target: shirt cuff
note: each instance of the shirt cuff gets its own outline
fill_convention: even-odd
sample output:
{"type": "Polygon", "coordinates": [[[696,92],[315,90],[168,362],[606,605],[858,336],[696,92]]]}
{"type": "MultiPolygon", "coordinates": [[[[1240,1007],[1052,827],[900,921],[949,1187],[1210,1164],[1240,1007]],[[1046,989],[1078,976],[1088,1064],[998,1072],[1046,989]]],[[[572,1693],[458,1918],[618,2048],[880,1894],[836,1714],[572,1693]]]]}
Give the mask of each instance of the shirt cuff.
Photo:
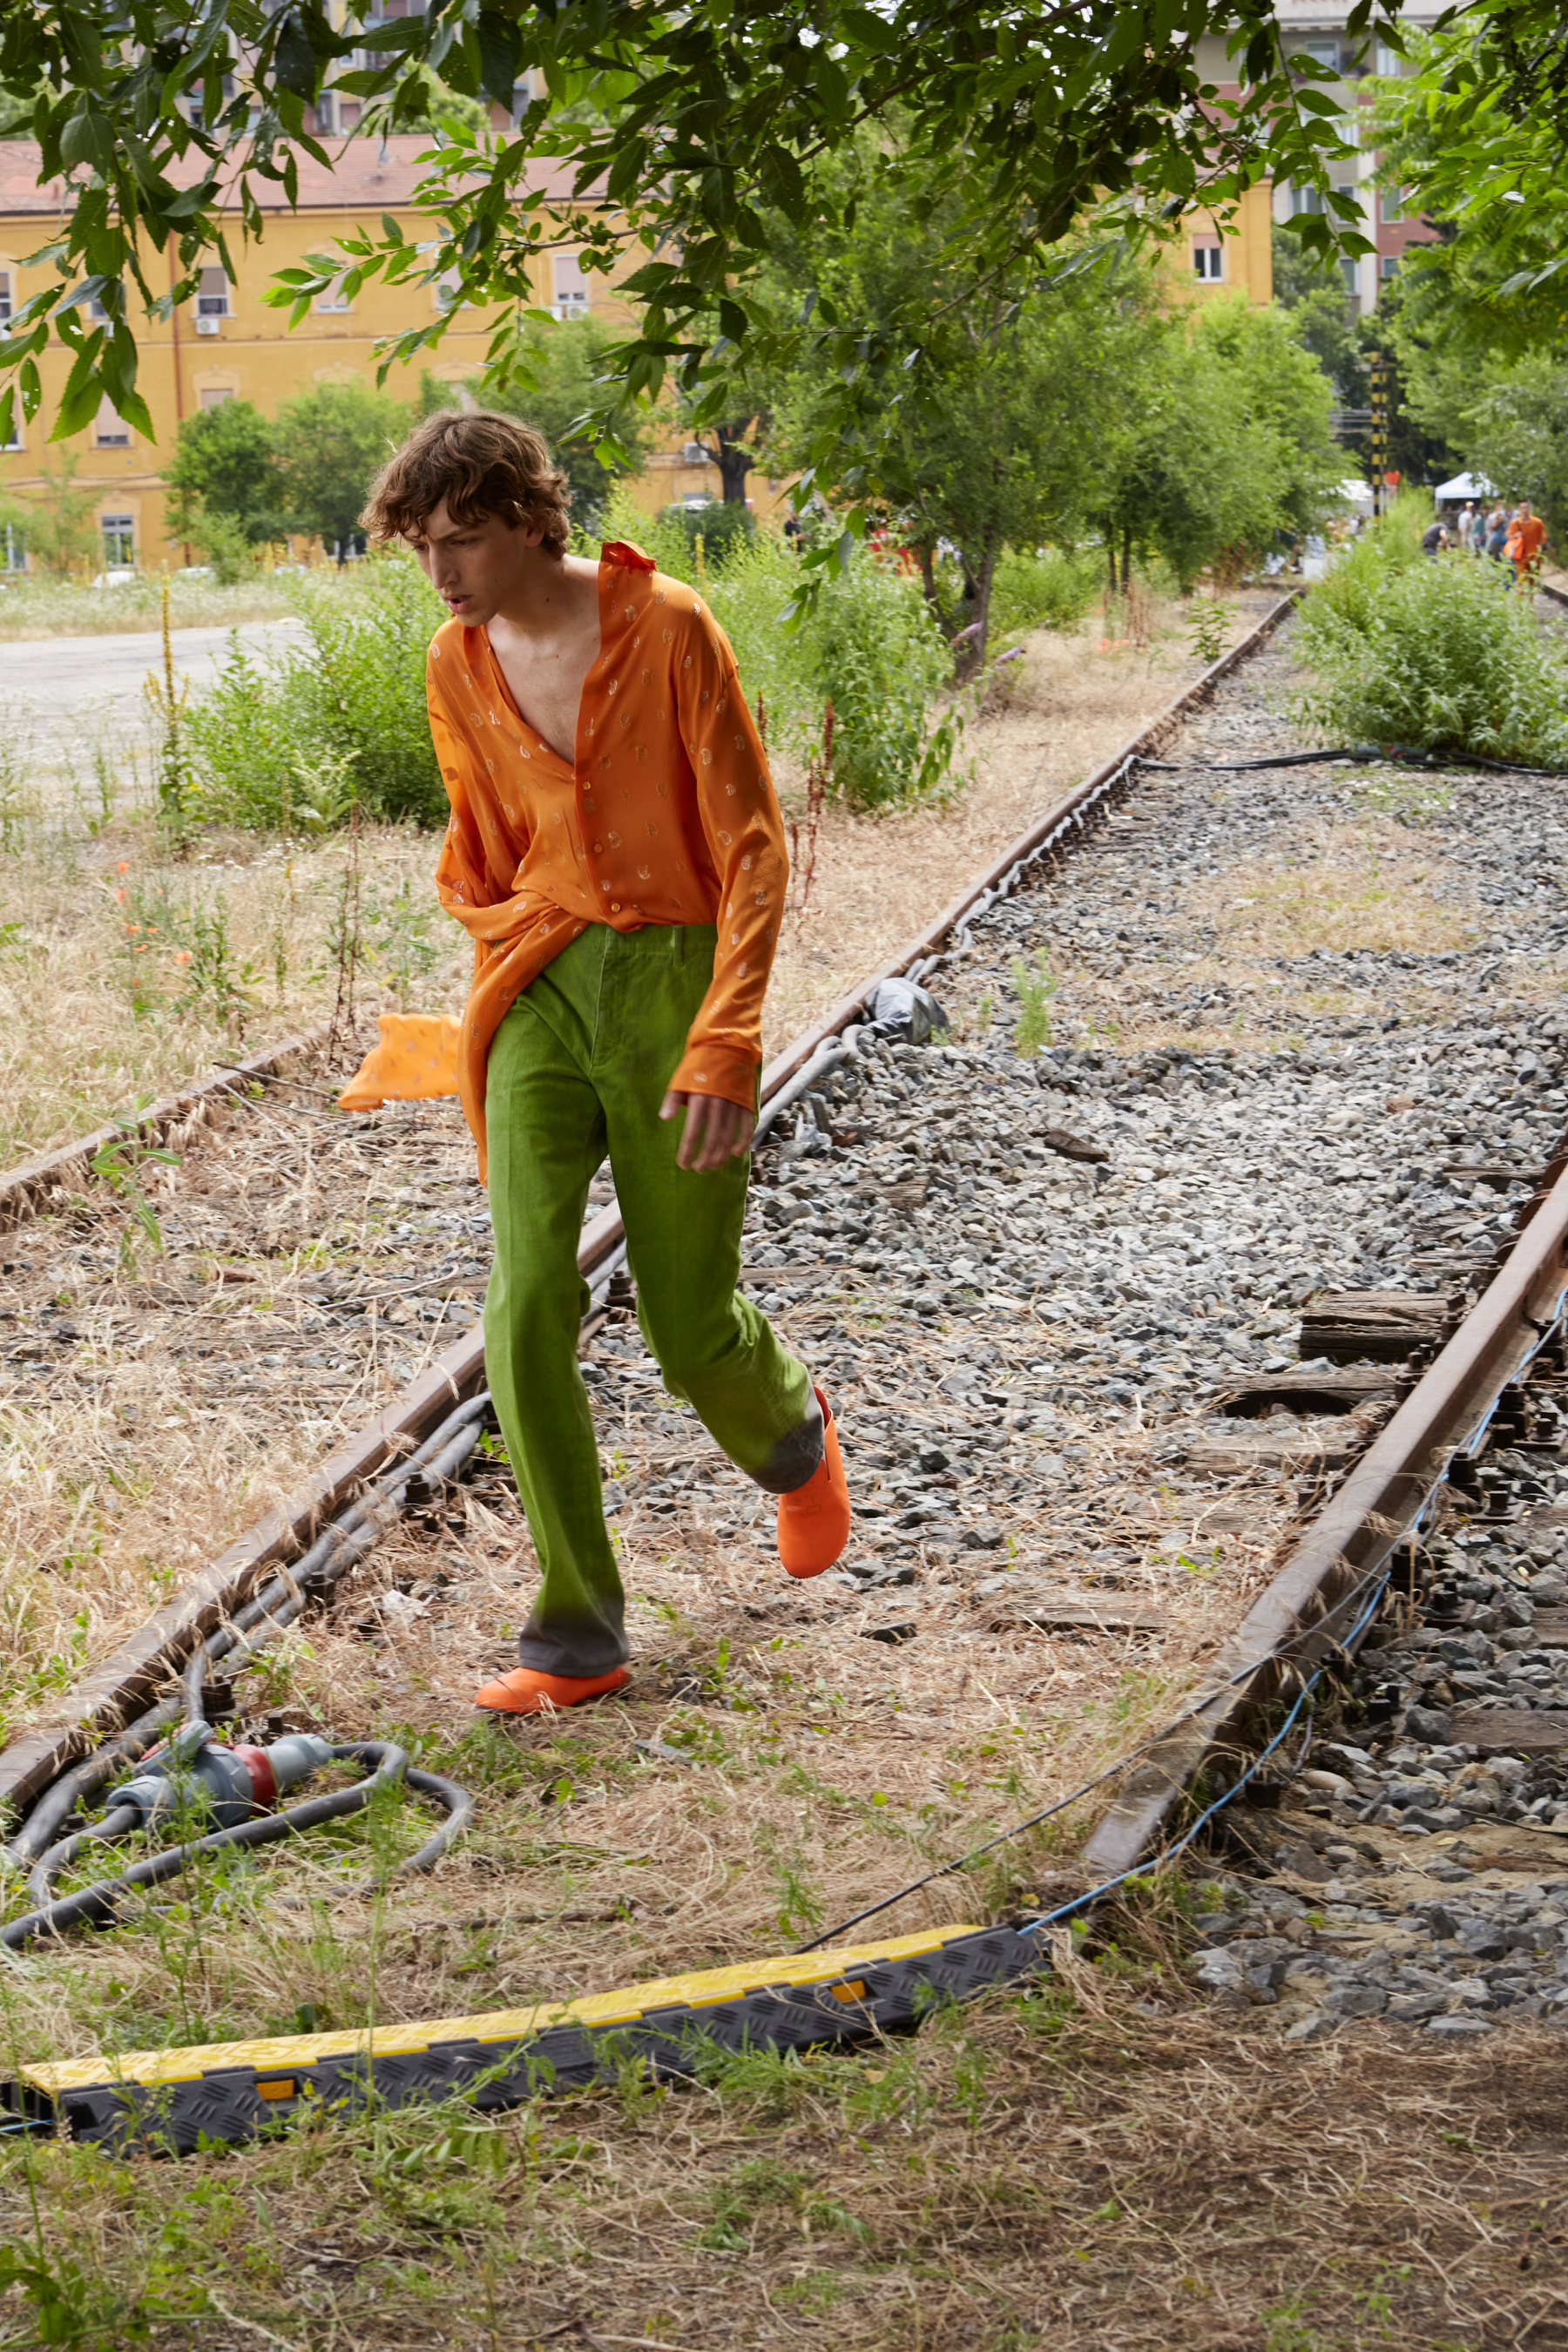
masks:
{"type": "Polygon", "coordinates": [[[728,1099],[755,1113],[760,1062],[732,1049],[708,1045],[689,1046],[669,1082],[669,1090],[712,1096],[728,1099]]]}

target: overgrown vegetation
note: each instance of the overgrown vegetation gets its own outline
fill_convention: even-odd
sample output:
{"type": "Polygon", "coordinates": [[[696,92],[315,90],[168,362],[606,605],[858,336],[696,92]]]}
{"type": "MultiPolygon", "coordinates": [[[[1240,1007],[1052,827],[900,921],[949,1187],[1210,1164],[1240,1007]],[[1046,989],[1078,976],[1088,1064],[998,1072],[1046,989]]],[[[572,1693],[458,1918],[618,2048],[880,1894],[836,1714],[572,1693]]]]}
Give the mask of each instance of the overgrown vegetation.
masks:
{"type": "Polygon", "coordinates": [[[357,804],[367,815],[443,824],[447,807],[426,716],[425,654],[444,611],[412,557],[387,554],[360,565],[347,596],[332,582],[305,575],[291,584],[289,600],[303,626],[303,637],[254,652],[236,635],[221,661],[216,682],[184,719],[194,771],[192,795],[196,813],[217,822],[282,833],[327,831],[357,804]]]}
{"type": "Polygon", "coordinates": [[[1314,676],[1300,701],[1300,714],[1321,740],[1400,744],[1432,752],[1471,753],[1540,766],[1568,767],[1568,663],[1536,622],[1531,597],[1514,591],[1510,568],[1457,553],[1428,561],[1420,552],[1418,533],[1428,516],[1424,499],[1406,494],[1382,524],[1339,558],[1306,602],[1296,644],[1314,676]]]}

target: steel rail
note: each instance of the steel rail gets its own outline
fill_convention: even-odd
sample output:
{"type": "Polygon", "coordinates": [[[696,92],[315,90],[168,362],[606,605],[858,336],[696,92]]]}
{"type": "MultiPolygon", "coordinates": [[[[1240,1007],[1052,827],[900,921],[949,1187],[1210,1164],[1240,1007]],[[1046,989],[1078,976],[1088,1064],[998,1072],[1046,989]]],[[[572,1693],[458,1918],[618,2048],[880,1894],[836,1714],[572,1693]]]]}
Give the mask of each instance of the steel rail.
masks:
{"type": "MultiPolygon", "coordinates": [[[[137,1633],[89,1673],[50,1718],[0,1752],[0,1816],[26,1809],[53,1780],[106,1734],[148,1706],[160,1685],[226,1616],[250,1598],[267,1570],[306,1548],[324,1522],[395,1455],[416,1446],[444,1414],[479,1390],[485,1371],[482,1330],[477,1326],[448,1348],[366,1428],[344,1443],[300,1488],[173,1596],[137,1633]]],[[[861,1016],[884,981],[926,965],[948,937],[1016,884],[1028,866],[1068,850],[1131,784],[1139,760],[1156,751],[1186,715],[1207,698],[1217,683],[1265,644],[1295,604],[1295,591],[1275,603],[1245,635],[1107,761],[1056,802],[923,930],[771,1061],[761,1075],[763,1109],[822,1047],[861,1016]]],[[[624,1229],[617,1211],[610,1209],[584,1228],[578,1266],[591,1285],[602,1287],[625,1249],[624,1229]]],[[[215,1073],[192,1098],[232,1088],[236,1072],[215,1073]]],[[[79,1164],[99,1141],[90,1137],[52,1157],[79,1164]]],[[[13,1179],[0,1178],[0,1202],[13,1179]]],[[[278,1053],[298,1052],[304,1039],[278,1053]]]]}
{"type": "Polygon", "coordinates": [[[194,1086],[146,1106],[33,1160],[0,1174],[0,1230],[5,1230],[35,1213],[53,1196],[80,1190],[93,1157],[106,1147],[131,1142],[153,1145],[190,1135],[222,1101],[232,1100],[237,1089],[287,1075],[288,1066],[327,1041],[328,1029],[321,1026],[213,1071],[194,1086]]]}
{"type": "Polygon", "coordinates": [[[1164,1841],[1168,1826],[1203,1767],[1243,1750],[1242,1719],[1248,1709],[1280,1695],[1300,1673],[1343,1645],[1324,1621],[1337,1601],[1382,1566],[1417,1526],[1455,1457],[1478,1449],[1505,1388],[1518,1380],[1559,1326],[1568,1291],[1568,1159],[1560,1153],[1548,1172],[1550,1187],[1525,1204],[1520,1234],[1479,1298],[1267,1586],[1210,1668],[1215,1693],[1142,1760],[1084,1846],[1083,1863],[1099,1878],[1124,1874],[1164,1841]]]}

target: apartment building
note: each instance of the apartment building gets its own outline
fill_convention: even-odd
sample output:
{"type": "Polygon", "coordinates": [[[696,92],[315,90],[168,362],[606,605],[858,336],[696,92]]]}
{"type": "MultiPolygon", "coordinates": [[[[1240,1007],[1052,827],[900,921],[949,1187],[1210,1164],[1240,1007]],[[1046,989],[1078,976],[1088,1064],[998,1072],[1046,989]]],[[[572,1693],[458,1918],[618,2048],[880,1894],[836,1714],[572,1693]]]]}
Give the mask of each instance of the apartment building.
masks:
{"type": "MultiPolygon", "coordinates": [[[[1381,288],[1397,276],[1406,245],[1428,239],[1431,232],[1407,215],[1398,191],[1376,186],[1379,160],[1364,125],[1371,95],[1368,77],[1398,73],[1404,63],[1395,51],[1373,34],[1352,39],[1347,29],[1348,10],[1343,0],[1279,0],[1276,12],[1286,48],[1328,69],[1335,79],[1321,86],[1339,100],[1343,135],[1357,149],[1353,162],[1343,164],[1335,184],[1355,195],[1364,234],[1375,244],[1374,253],[1341,263],[1348,299],[1364,315],[1375,310],[1381,288]]],[[[1271,188],[1272,218],[1281,222],[1299,211],[1322,209],[1318,190],[1280,181],[1271,188]]],[[[1212,38],[1199,51],[1204,72],[1229,97],[1240,90],[1221,41],[1212,38]]],[[[1442,12],[1436,0],[1418,0],[1400,9],[1400,25],[1409,30],[1429,30],[1442,12]]]]}
{"type": "MultiPolygon", "coordinates": [[[[184,418],[200,408],[242,397],[270,415],[289,398],[321,383],[376,383],[376,339],[405,331],[452,303],[450,286],[392,287],[372,280],[350,302],[338,287],[321,296],[299,328],[262,299],[274,274],[362,224],[378,234],[380,215],[389,213],[412,239],[429,234],[413,202],[427,134],[336,141],[330,170],[300,154],[298,208],[289,208],[275,183],[256,184],[265,226],[260,240],[246,244],[237,210],[226,225],[238,277],[232,284],[219,265],[203,269],[198,291],[165,322],[146,319],[132,289],[130,316],[140,351],[139,383],[155,429],[149,443],[105,404],[90,428],[60,444],[48,439],[72,355],[55,339],[42,358],[43,406],[0,453],[0,488],[26,502],[47,496],[66,450],[74,462],[73,488],[93,494],[105,569],[184,563],[189,551],[167,534],[163,465],[184,418]]],[[[23,258],[47,243],[70,198],[61,181],[38,184],[39,152],[34,142],[0,141],[0,320],[6,320],[54,276],[23,258]]],[[[628,315],[607,278],[584,272],[574,251],[542,255],[532,299],[562,319],[628,315]]],[[[387,378],[394,396],[412,398],[422,368],[457,387],[479,373],[496,313],[463,307],[433,353],[387,378]]],[[[718,491],[718,467],[683,435],[672,433],[631,492],[647,508],[718,491]]],[[[24,545],[16,534],[0,532],[0,567],[25,562],[24,545]]],[[[567,195],[567,174],[549,194],[567,195]]]]}

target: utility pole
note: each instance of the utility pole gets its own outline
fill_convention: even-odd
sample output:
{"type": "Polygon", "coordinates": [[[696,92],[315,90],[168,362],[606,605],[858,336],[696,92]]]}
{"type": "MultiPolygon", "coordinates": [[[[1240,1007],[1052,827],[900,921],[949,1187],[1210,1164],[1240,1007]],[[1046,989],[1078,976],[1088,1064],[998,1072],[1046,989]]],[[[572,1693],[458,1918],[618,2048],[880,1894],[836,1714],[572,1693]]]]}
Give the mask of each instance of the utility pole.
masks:
{"type": "Polygon", "coordinates": [[[1374,351],[1370,359],[1371,444],[1373,471],[1373,519],[1380,519],[1384,511],[1385,476],[1388,466],[1388,363],[1383,352],[1374,351]]]}

